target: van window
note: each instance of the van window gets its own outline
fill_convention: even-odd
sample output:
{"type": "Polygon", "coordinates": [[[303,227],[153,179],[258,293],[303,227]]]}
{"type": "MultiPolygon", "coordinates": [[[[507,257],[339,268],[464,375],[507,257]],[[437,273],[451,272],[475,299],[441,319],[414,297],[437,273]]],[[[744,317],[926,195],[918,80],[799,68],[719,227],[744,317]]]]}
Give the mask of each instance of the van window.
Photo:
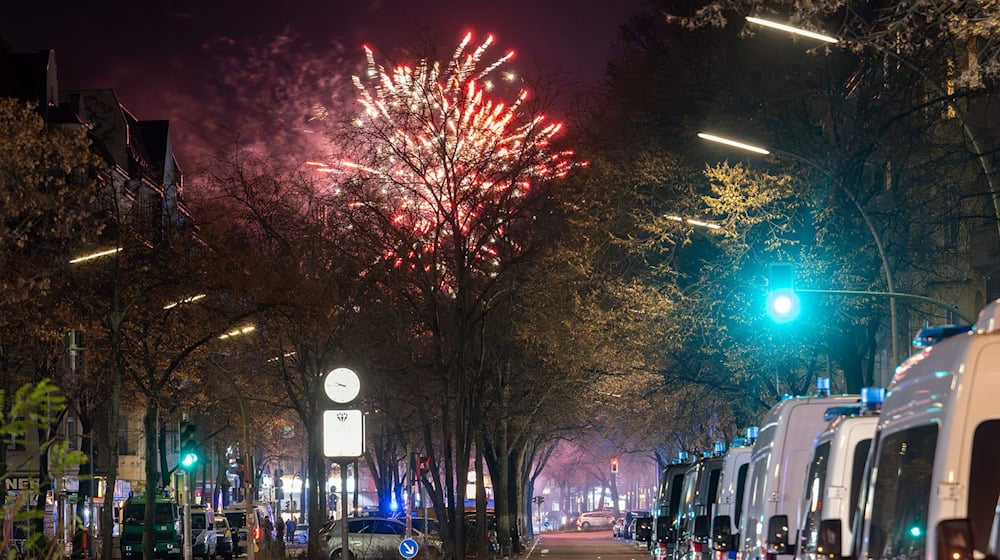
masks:
{"type": "Polygon", "coordinates": [[[831,446],[831,442],[827,441],[816,447],[813,459],[810,465],[805,487],[805,493],[806,509],[803,526],[803,539],[807,550],[815,554],[818,541],[819,522],[822,518],[822,510],[825,494],[825,489],[831,446]]]}
{"type": "Polygon", "coordinates": [[[739,467],[737,477],[735,503],[735,520],[734,527],[739,527],[743,508],[743,501],[745,494],[745,489],[748,471],[750,466],[748,462],[739,467]]]}
{"type": "MultiPolygon", "coordinates": [[[[855,447],[851,475],[850,498],[850,504],[858,504],[860,494],[866,471],[867,458],[871,447],[872,439],[862,439],[855,447]]],[[[853,527],[854,521],[857,511],[857,507],[852,507],[850,521],[848,526],[853,527]]]]}
{"type": "Polygon", "coordinates": [[[677,517],[680,509],[681,495],[683,488],[682,486],[684,478],[684,474],[682,473],[674,476],[670,484],[670,497],[669,508],[667,518],[673,526],[677,527],[677,517]]]}
{"type": "Polygon", "coordinates": [[[191,525],[192,529],[197,530],[204,529],[207,527],[206,520],[207,515],[201,514],[193,514],[191,517],[191,525]]]}
{"type": "Polygon", "coordinates": [[[721,466],[710,471],[709,476],[708,490],[706,496],[705,502],[708,506],[706,512],[711,518],[712,512],[712,505],[717,503],[718,488],[720,481],[722,468],[721,466]]]}
{"type": "Polygon", "coordinates": [[[935,424],[927,424],[886,436],[879,451],[873,488],[869,543],[869,557],[892,560],[926,557],[925,550],[929,501],[932,489],[932,472],[939,427],[935,424]]]}
{"type": "Polygon", "coordinates": [[[1000,493],[1000,472],[997,468],[1000,463],[1000,448],[997,444],[1000,439],[1000,420],[990,420],[982,423],[977,427],[974,436],[971,460],[968,505],[968,517],[971,521],[976,550],[984,551],[988,550],[988,543],[996,507],[1000,493]]]}

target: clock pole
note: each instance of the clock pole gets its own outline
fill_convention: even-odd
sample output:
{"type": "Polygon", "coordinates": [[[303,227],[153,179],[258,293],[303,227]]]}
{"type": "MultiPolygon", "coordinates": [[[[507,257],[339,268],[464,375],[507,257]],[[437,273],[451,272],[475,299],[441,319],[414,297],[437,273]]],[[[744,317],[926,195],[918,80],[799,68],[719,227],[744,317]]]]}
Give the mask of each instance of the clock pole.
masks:
{"type": "MultiPolygon", "coordinates": [[[[349,407],[359,396],[361,390],[360,377],[351,368],[339,367],[330,371],[324,379],[324,391],[335,406],[323,412],[323,448],[324,455],[340,465],[341,475],[341,560],[350,560],[348,521],[347,465],[363,455],[364,449],[364,413],[360,410],[349,407]]],[[[355,471],[355,485],[359,475],[355,471]]]]}

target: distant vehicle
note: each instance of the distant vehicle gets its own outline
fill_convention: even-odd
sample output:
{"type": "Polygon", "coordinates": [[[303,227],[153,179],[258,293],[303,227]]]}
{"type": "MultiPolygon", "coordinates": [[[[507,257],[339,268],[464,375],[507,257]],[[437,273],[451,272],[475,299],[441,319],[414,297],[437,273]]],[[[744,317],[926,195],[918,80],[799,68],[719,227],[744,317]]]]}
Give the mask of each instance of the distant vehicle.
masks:
{"type": "Polygon", "coordinates": [[[578,530],[585,531],[593,529],[610,529],[614,522],[615,517],[612,513],[605,511],[582,512],[577,519],[577,526],[578,530]]]}
{"type": "Polygon", "coordinates": [[[675,546],[676,548],[678,515],[682,501],[682,493],[684,482],[684,476],[691,464],[687,452],[682,452],[677,461],[665,467],[661,475],[656,507],[650,512],[653,518],[653,532],[651,538],[652,546],[650,550],[654,559],[659,560],[672,557],[675,546]]]}
{"type": "Polygon", "coordinates": [[[216,550],[217,554],[222,556],[227,560],[231,560],[234,555],[234,551],[233,532],[230,526],[227,518],[223,515],[219,515],[215,517],[215,530],[217,538],[217,546],[216,550]]]}
{"type": "Polygon", "coordinates": [[[650,512],[641,510],[629,510],[625,515],[623,519],[622,532],[622,537],[629,540],[635,538],[631,531],[631,523],[635,518],[640,517],[650,516],[650,512]]]}
{"type": "MultiPolygon", "coordinates": [[[[405,524],[401,519],[374,517],[347,518],[349,552],[348,558],[360,560],[378,560],[398,557],[399,546],[405,536],[405,524]]],[[[343,519],[325,524],[320,534],[325,557],[334,560],[340,560],[344,557],[341,534],[343,519]]],[[[414,528],[413,537],[421,546],[438,550],[442,550],[442,541],[431,533],[426,535],[414,528]]]]}
{"type": "Polygon", "coordinates": [[[634,541],[638,544],[642,544],[648,548],[650,545],[652,533],[653,519],[651,516],[644,516],[633,519],[631,532],[634,541]]]}
{"type": "Polygon", "coordinates": [[[625,529],[625,519],[626,518],[622,517],[617,518],[612,526],[612,536],[616,538],[623,538],[625,529]]]}
{"type": "Polygon", "coordinates": [[[712,555],[709,545],[710,522],[715,513],[715,509],[722,469],[724,465],[725,443],[718,442],[713,453],[698,460],[686,473],[681,507],[678,516],[678,542],[675,552],[675,558],[689,560],[710,560],[712,555]]]}
{"type": "MultiPolygon", "coordinates": [[[[245,503],[236,503],[230,505],[223,509],[223,514],[228,520],[234,536],[234,554],[238,555],[246,552],[246,547],[248,542],[248,532],[246,518],[246,507],[245,503]]],[[[255,512],[257,533],[256,537],[259,542],[263,537],[261,530],[265,516],[269,515],[270,508],[266,504],[260,503],[255,503],[251,510],[255,512]]]]}
{"type": "Polygon", "coordinates": [[[204,508],[192,508],[190,513],[191,519],[192,552],[193,556],[199,556],[206,560],[213,559],[217,556],[217,535],[214,524],[215,520],[213,510],[204,508]]]}
{"type": "Polygon", "coordinates": [[[300,544],[308,544],[309,532],[309,524],[297,524],[295,530],[293,537],[293,542],[300,544]]]}
{"type": "MultiPolygon", "coordinates": [[[[174,560],[180,560],[182,555],[181,528],[178,508],[171,497],[158,493],[154,497],[153,526],[154,554],[174,560]]],[[[142,558],[143,538],[146,500],[146,496],[133,496],[126,501],[123,512],[120,542],[121,553],[123,560],[128,560],[142,558]]]]}

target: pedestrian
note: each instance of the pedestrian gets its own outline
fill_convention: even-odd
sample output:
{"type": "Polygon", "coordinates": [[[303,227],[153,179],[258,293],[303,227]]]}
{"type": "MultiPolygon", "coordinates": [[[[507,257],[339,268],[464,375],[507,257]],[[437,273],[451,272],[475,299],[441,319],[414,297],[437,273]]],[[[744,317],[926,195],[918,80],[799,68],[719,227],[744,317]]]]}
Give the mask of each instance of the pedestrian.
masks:
{"type": "Polygon", "coordinates": [[[276,533],[276,542],[283,543],[285,539],[284,530],[285,532],[285,524],[284,520],[280,514],[275,525],[276,533]]]}
{"type": "Polygon", "coordinates": [[[287,541],[290,543],[294,542],[294,535],[296,528],[296,524],[294,519],[291,517],[285,522],[286,526],[285,533],[287,541]]]}
{"type": "Polygon", "coordinates": [[[273,537],[274,526],[269,516],[265,515],[264,520],[263,535],[264,541],[272,541],[273,537]]]}

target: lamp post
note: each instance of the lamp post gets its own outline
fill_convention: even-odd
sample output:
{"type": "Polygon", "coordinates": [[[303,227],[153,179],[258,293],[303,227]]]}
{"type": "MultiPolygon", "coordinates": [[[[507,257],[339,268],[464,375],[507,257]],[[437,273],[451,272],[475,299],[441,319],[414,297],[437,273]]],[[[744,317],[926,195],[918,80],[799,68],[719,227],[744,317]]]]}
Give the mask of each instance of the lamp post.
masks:
{"type": "Polygon", "coordinates": [[[852,193],[833,177],[829,171],[816,163],[795,153],[779,150],[769,149],[716,135],[705,133],[698,133],[698,138],[734,147],[762,155],[769,155],[773,152],[777,155],[787,156],[815,169],[824,175],[832,182],[836,184],[858,211],[869,230],[877,249],[885,279],[890,302],[891,349],[893,362],[899,364],[896,302],[893,278],[882,240],[868,212],[852,193]]]}
{"type": "Polygon", "coordinates": [[[1000,237],[1000,200],[992,178],[992,168],[986,153],[981,147],[977,136],[969,125],[967,116],[960,106],[950,99],[950,94],[942,88],[940,83],[928,76],[924,70],[899,53],[875,43],[861,40],[856,38],[848,39],[835,37],[810,31],[794,26],[757,17],[747,16],[746,21],[758,25],[796,35],[818,40],[829,44],[846,46],[855,45],[865,48],[869,48],[904,64],[923,78],[946,102],[950,109],[960,116],[963,133],[972,145],[987,183],[996,223],[998,237],[1000,237]]]}

